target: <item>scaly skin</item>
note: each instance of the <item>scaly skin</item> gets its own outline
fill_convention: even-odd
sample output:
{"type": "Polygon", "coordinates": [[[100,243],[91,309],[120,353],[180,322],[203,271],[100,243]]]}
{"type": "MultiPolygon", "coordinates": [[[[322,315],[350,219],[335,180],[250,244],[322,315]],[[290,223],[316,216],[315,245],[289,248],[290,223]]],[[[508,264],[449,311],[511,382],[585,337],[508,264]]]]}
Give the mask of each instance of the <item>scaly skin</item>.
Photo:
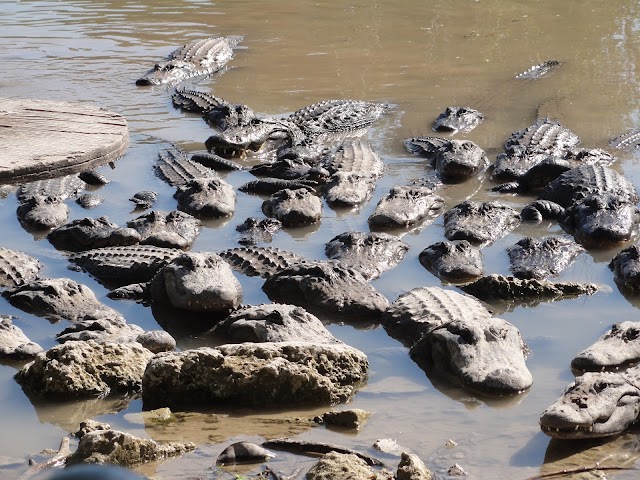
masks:
{"type": "Polygon", "coordinates": [[[542,412],[540,419],[540,425],[543,432],[551,437],[566,439],[583,439],[605,437],[620,434],[636,421],[640,410],[640,368],[635,367],[623,373],[601,372],[590,372],[578,377],[565,390],[559,399],[542,412]]]}

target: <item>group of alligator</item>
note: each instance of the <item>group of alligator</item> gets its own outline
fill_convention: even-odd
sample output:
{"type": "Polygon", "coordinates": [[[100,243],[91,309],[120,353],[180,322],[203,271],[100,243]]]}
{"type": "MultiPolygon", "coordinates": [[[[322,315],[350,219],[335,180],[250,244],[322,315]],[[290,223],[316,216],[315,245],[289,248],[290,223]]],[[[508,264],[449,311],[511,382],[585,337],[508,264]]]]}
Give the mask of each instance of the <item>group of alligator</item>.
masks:
{"type": "MultiPolygon", "coordinates": [[[[596,285],[549,281],[572,263],[584,249],[618,246],[631,240],[640,221],[637,190],[610,166],[616,159],[604,150],[579,148],[579,137],[555,120],[540,117],[533,125],[513,133],[491,167],[483,149],[471,141],[429,135],[405,140],[407,151],[425,157],[435,172],[414,184],[394,186],[380,201],[368,221],[372,232],[345,232],[326,245],[327,261],[309,261],[291,252],[263,246],[277,230],[315,223],[322,217],[322,197],[328,205],[357,207],[368,201],[385,166],[364,137],[367,131],[392,105],[356,100],[326,100],[301,109],[285,118],[260,117],[250,108],[183,85],[185,81],[206,77],[221,69],[231,58],[239,37],[218,37],[191,42],[177,50],[137,81],[138,85],[170,85],[175,107],[201,114],[218,131],[204,142],[208,152],[190,155],[173,146],[162,151],[155,166],[157,175],[176,189],[176,212],[151,211],[120,228],[104,217],[67,222],[66,198],[75,198],[88,209],[100,203],[97,194],[79,195],[85,183],[103,184],[109,181],[94,171],[20,186],[18,216],[24,226],[50,232],[47,239],[58,249],[70,252],[70,261],[111,289],[110,297],[148,302],[160,324],[173,335],[209,331],[241,308],[241,288],[231,271],[220,267],[220,258],[241,273],[265,278],[263,289],[272,301],[294,304],[314,314],[382,324],[388,333],[408,347],[411,358],[425,370],[483,394],[515,395],[529,388],[534,380],[525,363],[528,348],[516,327],[492,314],[480,300],[536,300],[595,293],[596,285]],[[402,261],[409,246],[396,236],[380,230],[426,225],[443,213],[445,240],[426,247],[418,257],[422,265],[447,284],[459,286],[465,293],[439,287],[421,287],[403,294],[391,304],[369,282],[402,261]],[[238,190],[268,196],[261,206],[266,218],[249,218],[238,227],[242,246],[211,254],[187,253],[203,225],[199,219],[233,215],[237,193],[216,171],[248,169],[258,178],[238,190]],[[555,219],[570,236],[526,237],[508,249],[512,276],[484,275],[481,249],[525,222],[535,223],[555,219]],[[539,196],[520,212],[502,202],[466,200],[447,211],[438,190],[443,184],[463,182],[490,168],[495,192],[539,196]],[[188,324],[177,325],[170,312],[190,312],[188,324]]],[[[640,322],[620,322],[572,362],[572,368],[584,372],[540,418],[541,430],[553,437],[576,439],[621,434],[640,414],[640,366],[621,370],[640,359],[640,322]]],[[[14,251],[0,250],[5,298],[14,305],[40,313],[53,286],[37,278],[39,267],[14,251]]],[[[640,250],[635,244],[618,253],[609,264],[621,289],[640,289],[640,250]]],[[[435,121],[435,131],[469,132],[484,119],[482,113],[467,107],[450,107],[435,121]]],[[[518,75],[517,80],[535,80],[553,72],[561,63],[549,60],[518,75]]],[[[75,335],[107,328],[86,317],[72,328],[75,335]]],[[[632,132],[611,142],[614,148],[635,148],[640,135],[632,132]]],[[[131,200],[144,209],[151,208],[158,195],[142,191],[131,200]]],[[[260,314],[269,322],[282,322],[283,312],[260,314]]],[[[158,352],[169,348],[155,336],[152,343],[158,352]]],[[[152,400],[142,389],[146,403],[152,400]]]]}

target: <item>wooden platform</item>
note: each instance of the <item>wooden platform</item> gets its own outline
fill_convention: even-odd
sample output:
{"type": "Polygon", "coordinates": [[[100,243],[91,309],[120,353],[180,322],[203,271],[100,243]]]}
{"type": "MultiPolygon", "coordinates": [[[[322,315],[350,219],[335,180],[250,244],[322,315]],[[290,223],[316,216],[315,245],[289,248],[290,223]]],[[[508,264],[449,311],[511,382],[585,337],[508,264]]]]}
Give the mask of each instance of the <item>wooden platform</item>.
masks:
{"type": "Polygon", "coordinates": [[[36,180],[81,172],[117,159],[123,155],[129,144],[129,136],[127,122],[122,116],[104,109],[85,104],[28,99],[0,98],[0,183],[15,183],[36,180]]]}

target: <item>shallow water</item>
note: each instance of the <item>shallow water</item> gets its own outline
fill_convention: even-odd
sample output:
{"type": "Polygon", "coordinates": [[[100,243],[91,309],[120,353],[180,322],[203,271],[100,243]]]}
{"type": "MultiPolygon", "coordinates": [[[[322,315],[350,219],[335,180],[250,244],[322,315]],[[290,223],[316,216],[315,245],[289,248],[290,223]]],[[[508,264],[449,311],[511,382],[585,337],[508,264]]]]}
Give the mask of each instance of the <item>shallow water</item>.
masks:
{"type": "MultiPolygon", "coordinates": [[[[346,230],[368,230],[367,220],[378,200],[390,187],[420,178],[429,170],[424,161],[405,152],[403,139],[430,133],[431,123],[447,105],[466,105],[480,109],[487,119],[466,137],[483,146],[492,162],[511,132],[532,124],[538,113],[553,116],[582,137],[582,146],[606,148],[609,138],[640,127],[639,63],[640,11],[636,1],[585,1],[544,2],[491,0],[314,2],[281,0],[219,2],[177,0],[145,1],[0,1],[3,13],[0,17],[0,96],[87,102],[125,115],[131,132],[131,147],[114,168],[99,168],[112,182],[99,191],[107,200],[89,213],[71,202],[71,219],[104,215],[120,225],[135,217],[128,198],[137,191],[151,189],[161,194],[155,209],[174,210],[173,189],[154,176],[152,169],[158,150],[173,142],[188,151],[204,150],[203,141],[213,132],[200,117],[175,110],[165,87],[137,88],[134,81],[175,48],[193,39],[219,35],[245,35],[228,70],[197,85],[232,102],[245,103],[261,114],[286,114],[311,103],[330,98],[351,98],[394,103],[395,108],[372,128],[368,137],[387,166],[371,200],[357,211],[336,211],[325,206],[320,225],[278,232],[272,245],[313,258],[324,259],[324,243],[346,230]],[[549,78],[527,82],[513,80],[515,74],[550,58],[565,62],[549,78]]],[[[535,380],[531,390],[515,398],[486,399],[430,379],[408,358],[407,350],[376,327],[330,323],[331,333],[368,354],[371,366],[369,381],[348,406],[374,413],[359,434],[307,426],[291,419],[309,417],[329,408],[272,412],[189,412],[171,427],[143,418],[140,401],[107,400],[58,405],[31,403],[12,378],[19,364],[0,365],[0,440],[1,478],[14,478],[26,469],[27,456],[54,447],[86,417],[94,417],[130,432],[160,440],[195,441],[199,449],[185,457],[139,469],[158,478],[216,477],[209,467],[228,442],[298,434],[301,438],[325,441],[369,451],[377,438],[391,437],[420,456],[439,473],[458,462],[475,478],[523,478],[568,467],[559,458],[580,465],[592,464],[606,454],[634,465],[639,451],[633,434],[608,442],[581,443],[553,442],[538,430],[538,417],[573,378],[568,364],[576,353],[591,343],[615,321],[638,319],[638,299],[626,299],[618,290],[606,265],[619,249],[584,253],[559,279],[594,282],[603,286],[597,295],[528,307],[520,306],[499,314],[519,328],[532,351],[527,362],[535,380]],[[443,447],[449,437],[459,443],[453,450],[443,447]]],[[[149,310],[134,303],[109,301],[104,288],[85,274],[68,271],[66,258],[41,237],[22,230],[15,216],[15,194],[0,199],[1,245],[26,252],[44,261],[46,277],[66,276],[90,286],[101,300],[120,311],[128,321],[149,329],[158,327],[149,310]]],[[[400,233],[411,248],[403,262],[372,283],[391,300],[414,287],[441,284],[417,262],[421,249],[444,238],[441,217],[431,225],[400,233]]],[[[235,227],[249,216],[260,216],[261,198],[240,193],[234,217],[208,222],[192,250],[215,251],[238,245],[235,227]]],[[[509,273],[506,248],[525,236],[562,232],[554,223],[535,227],[524,225],[483,250],[487,273],[509,273]]],[[[491,182],[485,177],[444,189],[442,194],[450,207],[466,198],[499,199],[519,208],[530,200],[487,192],[491,182]]],[[[17,315],[15,323],[44,348],[54,346],[53,335],[65,327],[21,312],[0,299],[0,313],[17,315]]],[[[615,168],[640,186],[640,155],[636,152],[615,152],[620,159],[615,168]]],[[[259,279],[240,276],[247,304],[268,301],[259,279]]],[[[288,473],[313,461],[282,455],[271,466],[288,473]]],[[[233,172],[224,178],[236,187],[253,178],[247,172],[233,172]]],[[[398,463],[395,457],[380,455],[392,466],[398,463]]]]}

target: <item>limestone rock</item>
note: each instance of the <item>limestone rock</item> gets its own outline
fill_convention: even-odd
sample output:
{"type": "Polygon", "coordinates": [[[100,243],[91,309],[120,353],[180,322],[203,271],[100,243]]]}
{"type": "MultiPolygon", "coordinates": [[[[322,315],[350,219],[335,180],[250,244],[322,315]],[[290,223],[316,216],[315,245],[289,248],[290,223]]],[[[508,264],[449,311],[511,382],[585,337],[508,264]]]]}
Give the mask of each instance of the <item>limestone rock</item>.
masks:
{"type": "Polygon", "coordinates": [[[152,461],[162,460],[166,458],[181,455],[195,449],[195,445],[191,443],[181,443],[175,442],[159,443],[153,440],[140,438],[124,432],[109,429],[87,432],[81,437],[76,451],[67,458],[67,465],[82,463],[114,464],[126,467],[131,467],[152,461]]]}
{"type": "Polygon", "coordinates": [[[427,468],[417,455],[403,452],[401,455],[401,461],[398,467],[396,475],[396,480],[433,480],[435,475],[427,468]]]}
{"type": "Polygon", "coordinates": [[[347,400],[366,379],[368,364],[365,354],[354,348],[343,344],[315,344],[300,342],[222,345],[216,348],[206,347],[178,352],[159,353],[149,363],[143,377],[143,398],[145,409],[189,404],[210,405],[220,404],[247,405],[288,405],[304,403],[335,403],[347,400]]]}
{"type": "Polygon", "coordinates": [[[392,473],[387,471],[377,471],[368,466],[365,461],[353,454],[344,454],[333,452],[325,454],[308,472],[306,476],[307,480],[334,480],[338,479],[361,480],[381,480],[386,479],[390,480],[394,478],[392,473]]]}
{"type": "Polygon", "coordinates": [[[111,393],[128,393],[140,391],[143,373],[148,362],[154,354],[138,343],[100,343],[90,340],[85,342],[72,341],[53,347],[47,351],[38,355],[35,360],[26,365],[14,376],[22,387],[35,394],[48,398],[67,399],[96,396],[105,396],[111,393]]]}

